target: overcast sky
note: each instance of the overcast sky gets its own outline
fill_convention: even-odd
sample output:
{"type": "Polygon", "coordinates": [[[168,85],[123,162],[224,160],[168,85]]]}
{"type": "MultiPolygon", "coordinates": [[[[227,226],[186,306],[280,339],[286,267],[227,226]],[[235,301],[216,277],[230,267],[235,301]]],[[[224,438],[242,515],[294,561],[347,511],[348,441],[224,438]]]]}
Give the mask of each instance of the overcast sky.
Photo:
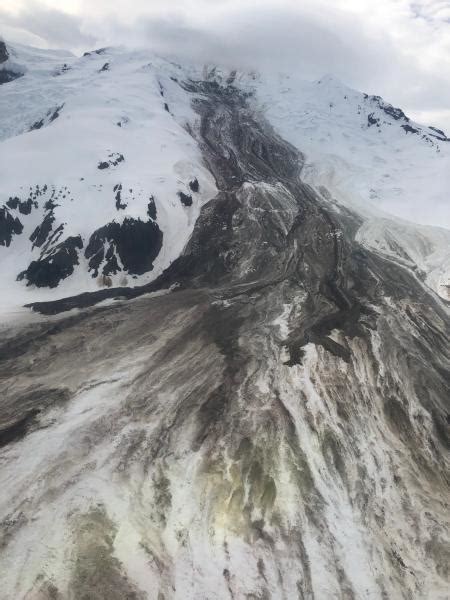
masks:
{"type": "Polygon", "coordinates": [[[44,47],[67,48],[76,53],[104,45],[150,46],[161,52],[237,66],[286,71],[296,70],[307,79],[316,79],[327,73],[335,74],[345,83],[362,91],[380,95],[390,102],[401,107],[415,120],[450,130],[450,0],[169,0],[4,0],[0,2],[0,33],[8,40],[44,47]]]}

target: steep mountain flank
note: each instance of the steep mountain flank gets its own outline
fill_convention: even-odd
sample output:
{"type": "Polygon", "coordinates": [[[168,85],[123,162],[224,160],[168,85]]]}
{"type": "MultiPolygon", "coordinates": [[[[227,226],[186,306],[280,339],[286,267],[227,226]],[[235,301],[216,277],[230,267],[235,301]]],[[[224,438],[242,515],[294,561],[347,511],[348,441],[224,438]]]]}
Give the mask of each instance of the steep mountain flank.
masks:
{"type": "Polygon", "coordinates": [[[186,248],[157,279],[142,287],[110,289],[34,305],[35,310],[54,315],[7,327],[0,348],[0,371],[4,392],[0,431],[2,445],[0,559],[4,598],[193,599],[380,599],[445,598],[448,590],[448,431],[450,386],[449,317],[445,302],[426,287],[411,267],[357,242],[363,217],[324,198],[303,181],[304,157],[253,110],[249,97],[232,84],[190,79],[180,83],[191,98],[196,116],[189,129],[217,186],[217,195],[203,205],[186,248]]]}

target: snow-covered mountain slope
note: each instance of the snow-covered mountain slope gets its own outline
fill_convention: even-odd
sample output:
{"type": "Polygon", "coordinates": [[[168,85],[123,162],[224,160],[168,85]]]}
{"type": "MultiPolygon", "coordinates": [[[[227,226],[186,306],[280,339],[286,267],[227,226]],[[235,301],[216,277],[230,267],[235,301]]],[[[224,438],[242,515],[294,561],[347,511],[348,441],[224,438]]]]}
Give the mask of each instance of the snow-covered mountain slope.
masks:
{"type": "MultiPolygon", "coordinates": [[[[327,152],[316,156],[275,123],[282,112],[270,108],[280,90],[257,76],[175,64],[143,53],[104,49],[79,58],[16,47],[14,59],[26,74],[1,86],[2,128],[0,189],[6,193],[0,224],[3,297],[8,304],[33,302],[34,314],[0,321],[0,600],[448,600],[450,551],[449,474],[450,323],[448,303],[431,289],[445,273],[450,231],[411,223],[379,214],[360,190],[349,199],[333,179],[320,177],[319,161],[328,169],[327,152]]],[[[428,142],[414,132],[420,161],[445,153],[446,140],[428,142]]],[[[348,116],[349,135],[360,144],[373,132],[348,116]]],[[[380,152],[386,135],[410,136],[399,124],[379,128],[380,152]]],[[[352,161],[342,160],[343,180],[350,186],[352,161]]],[[[336,144],[336,157],[350,152],[336,144]]]]}
{"type": "Polygon", "coordinates": [[[412,122],[400,109],[393,107],[377,96],[371,96],[352,90],[329,75],[314,83],[298,81],[291,76],[279,78],[277,87],[272,79],[269,85],[263,84],[259,93],[266,115],[283,137],[302,150],[309,160],[302,178],[315,183],[321,182],[343,201],[354,206],[368,205],[397,216],[424,224],[450,227],[450,141],[444,132],[412,122]]]}
{"type": "Polygon", "coordinates": [[[188,239],[202,204],[216,194],[215,182],[203,165],[199,150],[183,124],[192,114],[189,96],[158,67],[150,64],[147,56],[123,54],[119,51],[95,52],[80,59],[57,53],[16,48],[16,61],[27,68],[27,76],[3,86],[0,91],[0,184],[2,204],[1,245],[1,279],[6,283],[1,302],[9,306],[35,298],[57,297],[95,289],[100,285],[131,285],[159,275],[182,250],[188,239]]]}
{"type": "Polygon", "coordinates": [[[406,221],[392,220],[379,209],[407,218],[450,226],[450,143],[442,132],[419,126],[380,99],[350,90],[331,77],[312,83],[286,77],[268,78],[249,73],[224,72],[216,68],[177,65],[146,52],[133,52],[122,49],[100,49],[78,58],[66,52],[3,45],[4,62],[22,76],[0,87],[0,275],[4,288],[0,304],[5,309],[25,304],[95,290],[103,286],[131,286],[144,284],[160,275],[185,247],[202,204],[215,195],[216,185],[202,161],[201,153],[189,130],[197,119],[191,108],[192,94],[182,82],[201,79],[245,91],[255,111],[264,114],[277,131],[307,157],[301,177],[329,200],[356,209],[366,218],[359,240],[407,261],[441,296],[448,294],[450,233],[446,230],[420,227],[421,244],[415,243],[417,228],[406,221]]]}

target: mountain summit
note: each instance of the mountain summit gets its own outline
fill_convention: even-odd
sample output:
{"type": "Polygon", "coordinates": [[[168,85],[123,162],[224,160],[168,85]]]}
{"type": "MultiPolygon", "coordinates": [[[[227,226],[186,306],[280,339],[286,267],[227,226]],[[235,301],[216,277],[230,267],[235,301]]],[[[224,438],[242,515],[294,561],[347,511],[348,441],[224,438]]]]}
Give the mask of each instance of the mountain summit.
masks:
{"type": "Polygon", "coordinates": [[[443,132],[417,124],[379,97],[359,93],[328,77],[309,83],[287,75],[268,76],[172,62],[143,51],[101,48],[78,58],[68,53],[7,46],[8,59],[21,76],[0,86],[0,275],[2,279],[0,361],[2,389],[0,416],[0,598],[25,600],[276,599],[329,600],[430,598],[444,600],[448,591],[448,475],[450,371],[450,324],[448,306],[450,230],[417,223],[431,204],[443,213],[448,197],[450,143],[443,132]]]}

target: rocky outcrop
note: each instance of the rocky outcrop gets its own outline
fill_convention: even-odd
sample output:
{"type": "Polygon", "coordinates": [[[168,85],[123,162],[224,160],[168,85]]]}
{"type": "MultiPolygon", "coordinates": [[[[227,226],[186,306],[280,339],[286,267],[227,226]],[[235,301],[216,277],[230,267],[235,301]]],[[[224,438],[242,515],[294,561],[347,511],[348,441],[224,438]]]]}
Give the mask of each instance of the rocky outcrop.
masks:
{"type": "Polygon", "coordinates": [[[23,226],[19,218],[14,216],[6,205],[2,208],[0,208],[0,245],[5,246],[10,246],[13,236],[21,234],[23,230],[23,226]]]}
{"type": "Polygon", "coordinates": [[[44,251],[38,260],[31,262],[27,269],[18,275],[18,280],[26,280],[28,285],[34,285],[38,287],[45,287],[52,288],[57,287],[59,283],[71,275],[74,271],[74,267],[79,264],[77,249],[80,250],[84,247],[80,236],[72,236],[57,244],[49,251],[44,251]]]}
{"type": "Polygon", "coordinates": [[[89,270],[93,272],[93,276],[97,277],[100,266],[104,263],[102,272],[105,276],[122,270],[117,261],[118,257],[124,270],[133,275],[141,275],[153,269],[153,263],[161,249],[163,236],[156,222],[152,220],[145,222],[138,219],[125,218],[122,224],[114,222],[108,224],[93,233],[86,248],[85,255],[89,262],[89,270]]]}
{"type": "Polygon", "coordinates": [[[22,215],[29,215],[33,208],[37,208],[37,202],[30,197],[25,201],[21,201],[18,197],[10,197],[6,204],[10,208],[16,210],[18,209],[22,215]]]}
{"type": "Polygon", "coordinates": [[[9,65],[9,53],[6,45],[4,41],[0,39],[0,85],[6,83],[10,82],[22,76],[23,76],[23,72],[18,69],[13,67],[9,65]]]}
{"type": "Polygon", "coordinates": [[[192,206],[193,201],[192,196],[181,191],[178,191],[178,196],[182,205],[186,207],[188,207],[192,206]]]}
{"type": "Polygon", "coordinates": [[[9,56],[5,42],[0,39],[0,64],[1,64],[7,61],[9,57],[9,56]]]}
{"type": "Polygon", "coordinates": [[[97,168],[100,170],[109,169],[110,167],[114,167],[119,165],[120,163],[124,161],[124,156],[121,154],[117,153],[113,153],[109,155],[108,156],[108,160],[99,162],[97,168]]]}
{"type": "Polygon", "coordinates": [[[50,124],[58,118],[65,104],[62,105],[52,108],[47,111],[46,116],[36,121],[31,125],[30,130],[31,131],[35,130],[40,129],[44,126],[50,124]]]}

